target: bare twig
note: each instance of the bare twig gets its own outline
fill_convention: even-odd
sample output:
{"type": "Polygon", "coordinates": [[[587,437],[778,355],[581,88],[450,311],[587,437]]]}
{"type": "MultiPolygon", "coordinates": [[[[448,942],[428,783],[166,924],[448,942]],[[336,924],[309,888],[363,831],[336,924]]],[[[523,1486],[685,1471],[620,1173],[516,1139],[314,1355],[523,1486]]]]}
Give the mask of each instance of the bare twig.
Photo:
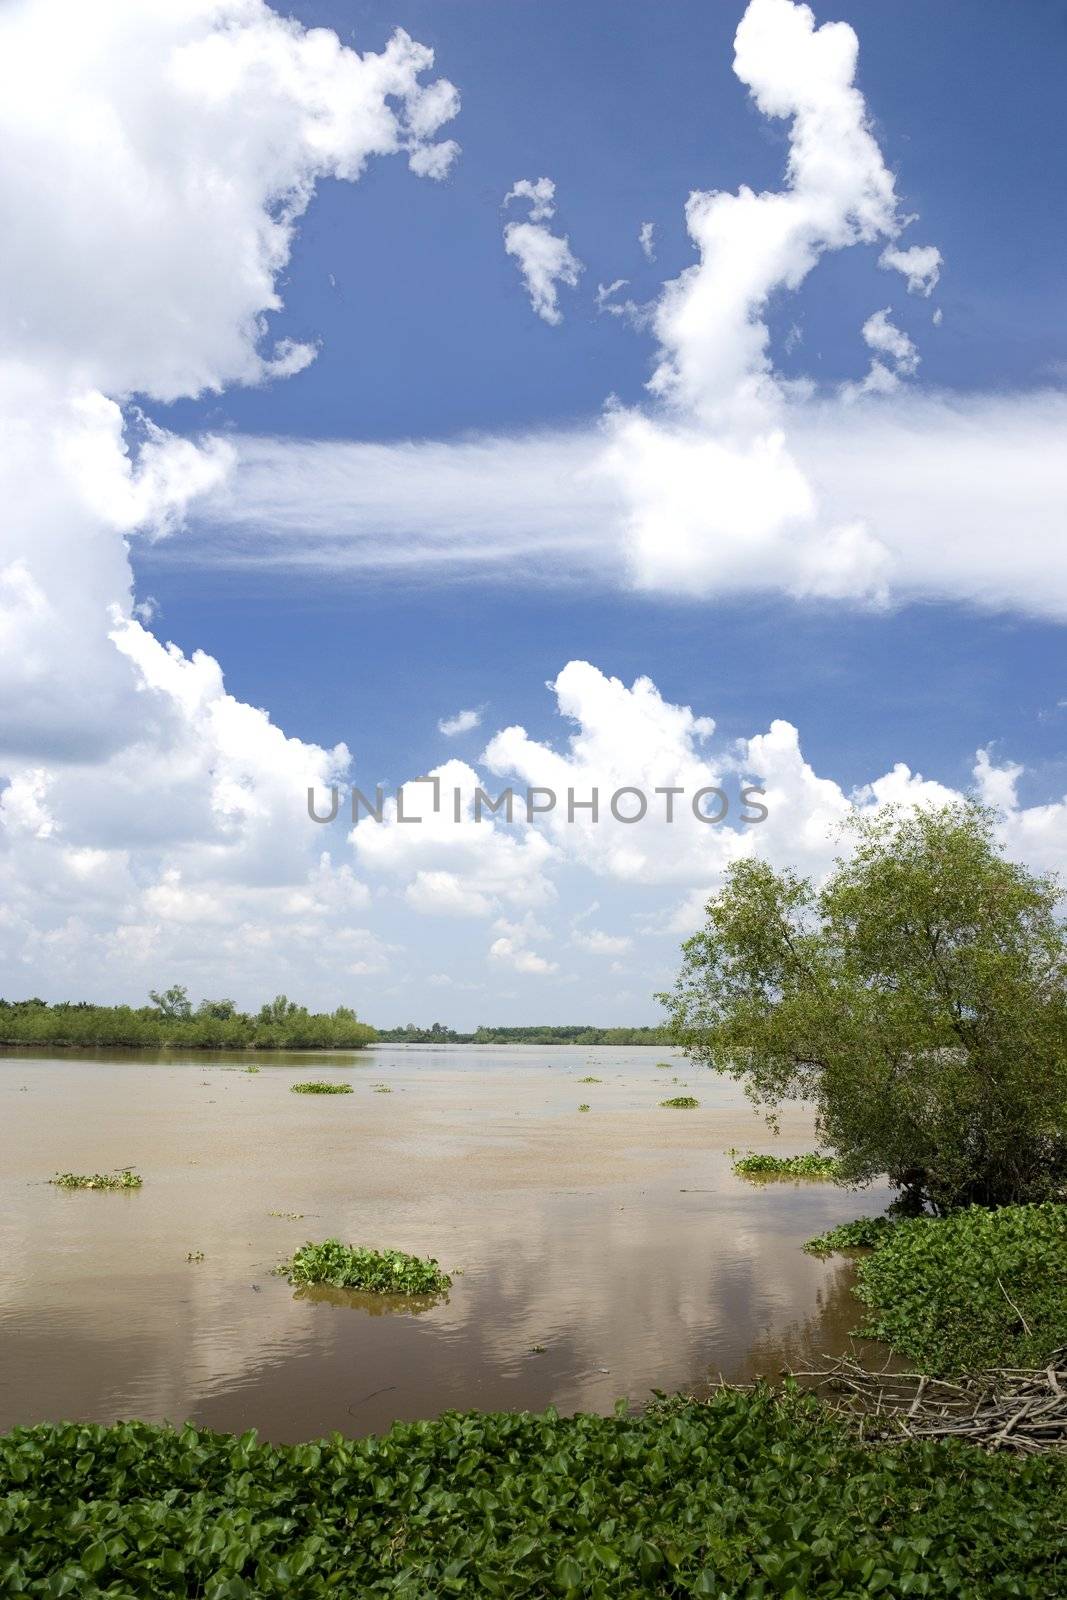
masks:
{"type": "Polygon", "coordinates": [[[1009,1306],[1015,1311],[1021,1322],[1027,1336],[1031,1336],[1031,1330],[1022,1312],[1008,1294],[999,1276],[995,1279],[1009,1306]]]}
{"type": "Polygon", "coordinates": [[[1011,1450],[1022,1454],[1067,1449],[1067,1351],[1053,1352],[1044,1368],[1011,1368],[993,1369],[954,1380],[913,1373],[868,1372],[848,1357],[838,1357],[820,1368],[791,1372],[792,1376],[813,1388],[835,1412],[859,1423],[863,1438],[959,1438],[989,1450],[1011,1450]]]}

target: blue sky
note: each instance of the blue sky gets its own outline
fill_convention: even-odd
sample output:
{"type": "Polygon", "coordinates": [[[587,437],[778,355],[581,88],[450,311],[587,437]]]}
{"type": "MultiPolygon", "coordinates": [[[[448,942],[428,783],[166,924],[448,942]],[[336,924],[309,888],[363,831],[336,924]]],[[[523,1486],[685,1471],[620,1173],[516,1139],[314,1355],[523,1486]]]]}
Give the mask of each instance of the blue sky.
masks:
{"type": "Polygon", "coordinates": [[[0,116],[0,191],[18,246],[0,273],[9,364],[0,368],[0,410],[31,469],[6,493],[17,509],[0,558],[0,675],[11,712],[0,732],[0,991],[131,999],[174,980],[252,1000],[283,987],[323,1006],[345,999],[376,1019],[643,1021],[732,853],[749,847],[818,874],[833,857],[833,826],[851,805],[935,801],[977,789],[1002,811],[1004,845],[1041,868],[1067,867],[1065,452],[1064,213],[1058,149],[1067,16],[1055,1],[797,5],[781,0],[563,5],[556,0],[308,1],[287,12],[222,0],[215,14],[112,0],[75,25],[61,60],[51,48],[51,0],[0,19],[8,98],[0,116]],[[314,828],[302,814],[306,783],[393,784],[443,764],[450,783],[766,780],[776,810],[762,833],[493,827],[456,837],[314,828]],[[452,736],[438,726],[464,709],[478,725],[452,736]],[[923,270],[883,258],[921,247],[923,270]],[[549,179],[544,210],[520,187],[549,179]]]}
{"type": "MultiPolygon", "coordinates": [[[[730,2],[582,5],[434,1],[430,4],[300,5],[292,14],[376,50],[398,24],[429,45],[464,97],[455,131],[464,153],[443,185],[418,192],[398,163],[374,166],[358,186],[324,182],[301,228],[273,328],[322,345],[310,368],[285,382],[159,409],[172,425],[316,437],[390,439],[544,427],[596,415],[610,393],[636,404],[652,367],[653,340],[596,311],[595,284],[628,275],[641,299],[693,260],[681,210],[689,190],[779,184],[786,136],[756,112],[731,69],[733,34],[743,7],[730,2]],[[587,268],[558,329],[533,318],[512,263],[500,248],[502,196],[520,174],[555,176],[560,224],[587,268]],[[655,222],[656,262],[644,261],[636,235],[641,221],[655,222]]],[[[900,607],[874,617],[837,606],[638,601],[594,592],[509,592],[499,580],[438,587],[432,579],[339,581],[338,575],[211,571],[186,565],[178,543],[137,552],[136,566],[162,609],[157,631],[224,659],[230,687],[310,738],[348,740],[360,771],[391,777],[442,757],[435,723],[457,705],[488,701],[494,714],[554,737],[561,730],[544,683],[574,654],[626,679],[649,672],[668,698],[692,703],[737,736],[777,715],[798,723],[814,763],[850,786],[897,758],[953,784],[966,784],[974,748],[995,739],[1032,767],[1033,798],[1059,792],[1063,774],[1063,645],[1061,627],[944,604],[900,607]]],[[[1065,208],[1048,204],[1047,150],[1067,51],[1067,18],[1056,4],[905,4],[836,4],[818,17],[848,20],[860,34],[860,84],[916,234],[936,238],[946,262],[937,297],[945,322],[931,329],[929,302],[892,292],[898,319],[921,343],[923,385],[992,392],[1045,385],[1067,359],[1067,327],[1062,316],[1065,208]]],[[[839,382],[863,371],[859,324],[891,295],[871,249],[829,254],[797,295],[781,295],[771,326],[801,325],[804,341],[779,364],[839,382]]]]}
{"type": "MultiPolygon", "coordinates": [[[[594,286],[624,275],[645,296],[692,261],[681,208],[691,189],[777,186],[785,156],[784,129],[759,116],[731,70],[732,37],[744,7],[731,0],[672,0],[663,6],[433,0],[433,4],[301,5],[291,11],[309,26],[328,26],[361,49],[378,49],[397,25],[436,49],[436,67],[460,86],[464,102],[454,129],[464,152],[443,185],[415,187],[397,162],[372,166],[358,186],[325,181],[300,231],[284,285],[285,311],[271,323],[295,337],[323,340],[319,358],[297,378],[261,389],[231,389],[219,402],[180,403],[173,418],[189,427],[223,418],[242,429],[314,436],[390,438],[539,425],[597,412],[610,392],[635,401],[650,370],[651,344],[595,312],[594,286]],[[518,176],[546,172],[557,182],[560,224],[588,266],[562,335],[532,319],[500,243],[502,197],[518,176]],[[644,262],[635,235],[645,219],[656,225],[657,262],[644,262]]],[[[1057,146],[1056,110],[1067,49],[1067,17],[1055,0],[973,5],[902,0],[893,5],[837,3],[818,18],[850,21],[860,38],[860,84],[907,211],[915,211],[947,260],[939,292],[945,325],[923,343],[923,381],[958,388],[1003,389],[1045,382],[1067,355],[1062,305],[1067,216],[1052,198],[1046,153],[1057,146]]],[[[855,330],[887,290],[871,250],[829,256],[798,297],[783,297],[782,320],[803,320],[805,339],[795,356],[831,379],[855,375],[863,363],[855,330]]],[[[907,327],[927,333],[929,306],[922,301],[899,308],[907,327]]]]}

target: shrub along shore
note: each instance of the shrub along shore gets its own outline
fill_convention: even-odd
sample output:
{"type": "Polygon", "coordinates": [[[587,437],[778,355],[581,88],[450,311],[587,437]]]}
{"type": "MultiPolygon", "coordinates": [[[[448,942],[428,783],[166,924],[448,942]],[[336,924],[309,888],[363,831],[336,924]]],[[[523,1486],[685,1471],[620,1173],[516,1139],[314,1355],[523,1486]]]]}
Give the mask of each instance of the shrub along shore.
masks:
{"type": "Polygon", "coordinates": [[[412,1024],[382,1031],[358,1020],[355,1012],[343,1005],[329,1013],[313,1013],[280,995],[253,1014],[239,1012],[231,1000],[204,1000],[194,1009],[181,985],[159,995],[153,994],[153,1004],[145,1007],[105,1006],[84,1002],[48,1003],[38,997],[16,1002],[0,998],[0,1046],[46,1046],[52,1048],[116,1048],[218,1050],[301,1050],[356,1049],[372,1043],[490,1044],[547,1044],[627,1046],[661,1044],[667,1039],[664,1028],[598,1028],[586,1025],[507,1027],[478,1027],[474,1032],[461,1033],[437,1023],[426,1029],[412,1024]]]}
{"type": "Polygon", "coordinates": [[[303,1050],[360,1049],[377,1040],[376,1029],[358,1020],[355,1011],[341,1005],[330,1013],[311,1013],[282,994],[253,1014],[239,1012],[231,1000],[203,1000],[195,1010],[181,988],[153,997],[153,1004],[145,1007],[99,1006],[83,1002],[50,1005],[38,999],[15,1002],[0,999],[0,1045],[57,1048],[104,1048],[212,1050],[303,1050]]]}

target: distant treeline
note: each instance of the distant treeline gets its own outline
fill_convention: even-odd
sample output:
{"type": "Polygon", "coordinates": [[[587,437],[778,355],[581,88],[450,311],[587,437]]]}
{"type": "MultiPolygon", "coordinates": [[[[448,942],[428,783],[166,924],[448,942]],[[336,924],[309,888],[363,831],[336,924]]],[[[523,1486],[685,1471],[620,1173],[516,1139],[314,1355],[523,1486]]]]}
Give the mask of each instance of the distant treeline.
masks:
{"type": "Polygon", "coordinates": [[[427,1029],[410,1023],[402,1027],[377,1031],[377,1041],[384,1043],[560,1044],[587,1045],[663,1045],[669,1042],[666,1029],[656,1027],[631,1027],[599,1028],[587,1025],[540,1025],[520,1027],[493,1027],[479,1026],[474,1032],[460,1033],[437,1022],[427,1029]]]}
{"type": "Polygon", "coordinates": [[[239,1011],[231,999],[204,999],[194,1008],[184,987],[177,985],[161,993],[150,991],[150,1006],[99,1006],[85,1001],[50,1004],[39,998],[16,1001],[0,999],[0,1045],[36,1045],[92,1048],[96,1047],[293,1050],[352,1049],[375,1043],[627,1045],[664,1045],[669,1042],[666,1029],[653,1027],[599,1028],[587,1025],[546,1025],[519,1027],[478,1027],[472,1032],[459,1032],[435,1021],[429,1028],[412,1024],[380,1031],[358,1020],[355,1011],[342,1006],[330,1013],[313,1013],[280,994],[254,1014],[239,1011]]]}
{"type": "Polygon", "coordinates": [[[51,1005],[38,998],[20,1001],[0,1000],[0,1045],[42,1045],[74,1047],[130,1047],[148,1049],[178,1047],[188,1049],[326,1050],[360,1048],[376,1040],[375,1029],[359,1021],[354,1011],[343,1006],[330,1013],[313,1013],[280,994],[254,1014],[239,1012],[231,999],[204,1000],[194,1009],[183,986],[175,986],[161,994],[151,991],[151,1005],[140,1008],[95,1005],[87,1002],[65,1002],[51,1005]]]}

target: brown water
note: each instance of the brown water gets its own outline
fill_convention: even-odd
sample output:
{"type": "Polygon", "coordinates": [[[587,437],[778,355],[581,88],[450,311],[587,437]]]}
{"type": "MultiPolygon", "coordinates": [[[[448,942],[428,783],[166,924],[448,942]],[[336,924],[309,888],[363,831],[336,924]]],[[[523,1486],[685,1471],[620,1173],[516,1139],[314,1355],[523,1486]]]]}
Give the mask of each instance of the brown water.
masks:
{"type": "Polygon", "coordinates": [[[455,1407],[608,1410],[620,1395],[641,1403],[653,1387],[671,1389],[764,1371],[844,1347],[858,1315],[845,1262],[812,1259],[799,1246],[816,1231],[886,1204],[883,1191],[852,1194],[821,1183],[746,1183],[730,1173],[729,1146],[792,1153],[812,1147],[810,1116],[789,1110],[775,1140],[732,1084],[693,1069],[653,1048],[379,1047],[358,1056],[0,1055],[0,1120],[5,1131],[0,1193],[0,1429],[50,1419],[193,1421],[285,1441],[374,1430],[455,1407]],[[447,1299],[423,1309],[330,1291],[300,1294],[269,1270],[303,1240],[332,1237],[434,1255],[456,1275],[447,1299]],[[56,1170],[103,1171],[125,1166],[144,1175],[140,1192],[61,1192],[46,1182],[56,1170]],[[290,1084],[325,1074],[353,1084],[351,1096],[293,1096],[290,1084]],[[688,1089],[702,1101],[699,1111],[664,1111],[657,1102],[688,1089]]]}

